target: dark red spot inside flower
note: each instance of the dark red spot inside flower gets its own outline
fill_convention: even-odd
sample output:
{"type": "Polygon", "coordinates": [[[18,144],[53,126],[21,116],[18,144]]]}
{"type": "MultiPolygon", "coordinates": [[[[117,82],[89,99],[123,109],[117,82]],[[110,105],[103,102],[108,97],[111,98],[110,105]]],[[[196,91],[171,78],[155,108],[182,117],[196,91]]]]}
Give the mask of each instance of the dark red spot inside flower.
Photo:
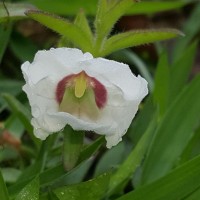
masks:
{"type": "Polygon", "coordinates": [[[72,75],[69,75],[63,78],[58,84],[56,90],[56,99],[59,104],[62,102],[63,96],[65,91],[66,85],[70,83],[71,79],[74,75],[75,74],[70,74],[72,75]]]}
{"type": "Polygon", "coordinates": [[[103,84],[101,84],[98,80],[93,77],[91,77],[93,90],[94,90],[95,98],[96,103],[99,109],[103,108],[105,105],[107,101],[107,93],[106,89],[103,84]]]}
{"type": "MultiPolygon", "coordinates": [[[[87,80],[87,87],[93,90],[95,97],[95,101],[98,108],[101,109],[104,107],[107,101],[107,91],[103,84],[99,82],[96,78],[88,76],[83,70],[81,73],[84,72],[87,80]]],[[[79,75],[80,73],[76,74],[72,74],[65,77],[60,81],[59,82],[56,89],[56,101],[59,103],[57,104],[61,104],[65,91],[66,88],[69,87],[74,87],[73,83],[73,79],[79,75]]]]}

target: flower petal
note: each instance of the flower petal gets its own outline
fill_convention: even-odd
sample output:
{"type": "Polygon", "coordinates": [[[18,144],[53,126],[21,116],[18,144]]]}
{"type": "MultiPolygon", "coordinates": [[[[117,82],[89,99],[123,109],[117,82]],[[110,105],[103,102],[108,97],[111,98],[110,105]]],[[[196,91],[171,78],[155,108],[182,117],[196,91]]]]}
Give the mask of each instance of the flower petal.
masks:
{"type": "MultiPolygon", "coordinates": [[[[39,51],[35,57],[33,63],[26,62],[21,66],[26,83],[23,88],[23,89],[27,94],[31,107],[33,118],[31,122],[34,127],[34,132],[36,136],[44,140],[48,135],[61,130],[68,124],[75,130],[80,130],[93,131],[99,134],[106,136],[107,146],[109,148],[117,144],[126,132],[132,121],[138,109],[138,107],[143,98],[147,95],[148,91],[146,80],[139,76],[137,77],[132,73],[128,65],[100,58],[93,58],[91,54],[87,53],[83,54],[80,50],[77,49],[61,48],[45,51],[39,51]],[[97,117],[87,117],[83,114],[79,115],[73,115],[73,113],[61,112],[59,109],[59,103],[56,99],[56,88],[59,82],[65,77],[71,75],[80,73],[81,71],[85,71],[88,75],[101,83],[106,90],[107,97],[106,103],[99,109],[97,117]]],[[[83,105],[89,109],[90,104],[84,101],[83,105]]],[[[101,95],[101,91],[97,94],[101,95]]]]}

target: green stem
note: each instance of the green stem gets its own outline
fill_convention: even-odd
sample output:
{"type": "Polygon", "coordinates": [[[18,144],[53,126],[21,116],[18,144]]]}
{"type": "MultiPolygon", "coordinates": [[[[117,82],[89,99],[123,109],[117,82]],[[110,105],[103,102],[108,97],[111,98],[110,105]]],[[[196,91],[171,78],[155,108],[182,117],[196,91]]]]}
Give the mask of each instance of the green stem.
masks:
{"type": "Polygon", "coordinates": [[[83,144],[84,134],[83,132],[75,132],[71,127],[67,126],[64,130],[63,133],[64,137],[63,146],[63,160],[64,168],[67,172],[68,171],[75,167],[76,164],[79,158],[79,157],[81,150],[83,144]]]}

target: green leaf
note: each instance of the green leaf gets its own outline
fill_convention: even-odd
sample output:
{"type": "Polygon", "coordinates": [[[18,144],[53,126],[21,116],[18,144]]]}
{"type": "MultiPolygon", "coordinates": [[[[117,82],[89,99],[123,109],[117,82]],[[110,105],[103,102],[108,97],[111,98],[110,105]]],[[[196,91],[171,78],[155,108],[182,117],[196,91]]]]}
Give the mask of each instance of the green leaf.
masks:
{"type": "Polygon", "coordinates": [[[83,10],[80,10],[79,13],[78,13],[74,23],[76,25],[85,33],[86,36],[87,34],[87,38],[89,38],[92,43],[93,41],[93,34],[90,27],[87,19],[83,10]]]}
{"type": "Polygon", "coordinates": [[[168,103],[169,89],[170,70],[168,62],[167,54],[165,53],[163,53],[160,57],[157,68],[155,76],[155,83],[154,96],[154,100],[158,106],[160,115],[162,116],[165,112],[167,108],[168,103]]]}
{"type": "Polygon", "coordinates": [[[95,141],[91,144],[84,148],[83,149],[80,154],[80,156],[78,162],[79,163],[80,163],[88,159],[98,151],[98,150],[105,141],[105,138],[102,136],[100,137],[95,141]]]}
{"type": "Polygon", "coordinates": [[[9,41],[10,36],[12,31],[12,26],[9,22],[8,24],[0,25],[0,39],[1,37],[0,44],[0,64],[2,60],[4,54],[9,41]]]}
{"type": "Polygon", "coordinates": [[[13,168],[12,168],[6,167],[8,168],[1,168],[2,174],[4,178],[4,180],[8,183],[15,183],[16,181],[19,177],[21,173],[21,171],[17,169],[13,168]]]}
{"type": "Polygon", "coordinates": [[[117,21],[134,2],[133,0],[121,0],[114,4],[111,8],[108,2],[107,4],[105,0],[101,1],[104,2],[99,5],[100,6],[99,11],[96,16],[95,22],[96,34],[95,52],[95,56],[100,56],[99,52],[101,52],[101,50],[103,42],[108,35],[111,31],[114,25],[117,21]]]}
{"type": "Polygon", "coordinates": [[[30,10],[26,12],[26,15],[37,21],[46,26],[52,30],[66,37],[67,38],[77,46],[81,48],[84,51],[90,51],[91,47],[92,47],[91,38],[88,38],[88,35],[78,26],[70,22],[63,18],[40,11],[32,10],[30,10]]]}
{"type": "Polygon", "coordinates": [[[30,136],[34,143],[35,143],[36,147],[38,147],[40,143],[39,139],[36,138],[33,134],[33,129],[31,124],[30,123],[31,115],[27,109],[13,96],[9,94],[4,93],[3,95],[2,95],[5,100],[6,101],[13,112],[14,113],[18,116],[21,121],[28,132],[30,136]]]}
{"type": "Polygon", "coordinates": [[[61,0],[57,1],[47,0],[28,0],[29,3],[31,3],[39,8],[39,9],[50,12],[51,13],[55,13],[61,15],[73,16],[77,14],[79,12],[80,8],[84,10],[85,11],[87,15],[95,15],[96,13],[96,9],[98,1],[99,0],[88,0],[83,2],[82,0],[74,0],[76,1],[68,0],[61,0]]]}
{"type": "Polygon", "coordinates": [[[0,171],[0,197],[4,200],[9,200],[9,197],[7,189],[2,175],[1,170],[0,171]]]}
{"type": "Polygon", "coordinates": [[[59,200],[76,200],[85,199],[89,200],[100,199],[105,195],[109,182],[110,178],[110,174],[104,174],[94,179],[78,184],[70,186],[66,186],[61,188],[56,189],[54,192],[56,196],[57,196],[59,200]]]}
{"type": "Polygon", "coordinates": [[[9,92],[9,94],[16,95],[18,95],[21,91],[21,90],[23,83],[22,81],[7,79],[3,80],[0,80],[0,89],[1,93],[9,92]]]}
{"type": "Polygon", "coordinates": [[[195,21],[199,18],[200,14],[200,2],[198,3],[196,3],[193,10],[192,11],[191,15],[187,21],[183,24],[183,32],[184,32],[186,36],[183,38],[179,38],[173,52],[174,58],[175,61],[180,58],[180,57],[183,53],[188,47],[192,41],[194,37],[198,34],[200,27],[200,23],[195,23],[198,21],[195,21]]]}
{"type": "Polygon", "coordinates": [[[153,101],[152,95],[151,95],[147,97],[144,104],[140,110],[139,111],[132,123],[128,130],[128,136],[132,141],[133,144],[136,145],[140,139],[147,129],[152,119],[157,111],[157,109],[154,104],[153,101]]]}
{"type": "Polygon", "coordinates": [[[151,144],[150,150],[149,150],[147,158],[145,159],[142,177],[142,184],[151,182],[165,175],[174,165],[183,151],[193,134],[194,129],[198,126],[200,114],[200,95],[199,91],[200,83],[200,76],[197,76],[181,93],[175,100],[161,120],[157,129],[154,139],[151,144]],[[186,112],[186,108],[188,108],[186,112]]]}
{"type": "MultiPolygon", "coordinates": [[[[84,10],[87,15],[94,16],[97,12],[96,13],[97,7],[97,3],[98,5],[99,0],[88,0],[83,2],[82,0],[70,1],[72,0],[61,0],[57,1],[47,0],[28,0],[28,2],[29,2],[36,6],[40,9],[46,11],[57,14],[62,15],[74,16],[80,9],[81,8],[84,10]]],[[[192,2],[195,2],[195,0],[189,0],[188,2],[179,0],[180,1],[174,1],[169,1],[164,2],[158,1],[152,1],[150,2],[142,1],[130,7],[125,13],[125,15],[142,14],[152,14],[158,12],[166,11],[168,10],[177,9],[183,6],[192,2]]],[[[105,0],[103,1],[107,1],[109,0],[105,0]]]]}
{"type": "Polygon", "coordinates": [[[97,164],[95,171],[94,176],[97,176],[109,170],[110,169],[116,169],[121,162],[127,157],[128,152],[126,150],[126,146],[125,142],[122,141],[117,145],[106,151],[101,158],[97,164]]]}
{"type": "Polygon", "coordinates": [[[45,141],[43,141],[40,147],[39,154],[38,152],[37,157],[34,163],[25,169],[19,178],[18,182],[20,183],[21,182],[27,181],[44,171],[45,165],[48,158],[49,153],[55,141],[57,135],[56,134],[52,134],[54,135],[50,135],[45,141]]]}
{"type": "Polygon", "coordinates": [[[18,58],[23,62],[27,61],[27,60],[31,62],[33,60],[34,56],[38,50],[39,49],[30,39],[26,38],[18,33],[15,33],[14,35],[13,33],[9,46],[17,58],[18,58]]]}
{"type": "Polygon", "coordinates": [[[178,36],[179,35],[183,35],[181,32],[175,29],[151,29],[153,30],[148,29],[146,30],[139,30],[131,31],[123,33],[118,34],[111,37],[105,42],[105,44],[100,53],[101,56],[105,56],[108,55],[113,52],[118,50],[134,46],[143,45],[145,44],[163,40],[170,39],[178,36]]]}
{"type": "Polygon", "coordinates": [[[22,19],[26,17],[24,13],[26,10],[30,9],[34,9],[35,7],[29,4],[25,3],[5,3],[5,7],[3,3],[0,3],[0,23],[3,22],[7,22],[9,20],[13,20],[22,19]]]}
{"type": "Polygon", "coordinates": [[[0,104],[4,105],[5,104],[5,100],[4,102],[3,99],[1,95],[2,93],[9,92],[9,94],[11,94],[15,96],[19,94],[21,91],[21,90],[23,83],[20,81],[8,79],[4,79],[6,80],[0,80],[0,104]]]}
{"type": "Polygon", "coordinates": [[[141,187],[132,192],[130,192],[122,197],[121,197],[116,200],[170,200],[168,199],[173,200],[182,199],[192,192],[193,192],[198,188],[200,187],[200,172],[199,168],[200,162],[200,156],[199,156],[194,159],[177,168],[171,172],[167,175],[156,181],[150,184],[141,187]]]}
{"type": "Polygon", "coordinates": [[[181,8],[183,6],[187,4],[187,2],[185,2],[178,0],[180,1],[154,1],[148,2],[142,1],[136,4],[129,9],[126,13],[128,15],[149,14],[151,14],[159,12],[167,11],[169,10],[181,8]]]}
{"type": "Polygon", "coordinates": [[[8,119],[5,121],[4,126],[7,131],[9,131],[10,135],[11,134],[18,139],[20,139],[24,132],[24,127],[20,120],[15,116],[17,115],[14,114],[10,115],[8,119]]]}
{"type": "Polygon", "coordinates": [[[185,200],[195,200],[199,199],[200,195],[200,188],[197,189],[197,190],[192,193],[193,194],[187,195],[189,196],[183,199],[185,200]]]}
{"type": "Polygon", "coordinates": [[[126,181],[130,179],[130,178],[138,167],[143,159],[148,147],[149,147],[149,140],[153,137],[156,124],[156,117],[154,117],[151,122],[148,128],[139,141],[136,146],[129,155],[127,159],[124,162],[113,175],[112,177],[111,175],[111,179],[109,187],[109,194],[112,194],[118,187],[120,185],[126,181]]]}
{"type": "Polygon", "coordinates": [[[89,171],[93,163],[94,159],[90,159],[88,160],[83,162],[74,168],[68,173],[64,173],[58,178],[51,183],[51,188],[57,188],[62,187],[67,185],[76,184],[82,182],[89,171]]]}
{"type": "Polygon", "coordinates": [[[187,47],[179,59],[174,63],[173,63],[170,74],[170,92],[169,97],[170,99],[174,99],[179,93],[183,87],[184,87],[187,82],[188,81],[195,57],[197,48],[197,42],[193,42],[192,44],[187,47]]]}
{"type": "Polygon", "coordinates": [[[178,163],[178,164],[182,163],[181,164],[200,154],[200,145],[199,147],[200,139],[200,127],[195,131],[194,135],[188,143],[188,144],[184,150],[178,163]]]}
{"type": "Polygon", "coordinates": [[[15,200],[39,200],[39,179],[38,177],[36,178],[29,183],[29,184],[25,186],[22,190],[17,196],[15,200]]]}

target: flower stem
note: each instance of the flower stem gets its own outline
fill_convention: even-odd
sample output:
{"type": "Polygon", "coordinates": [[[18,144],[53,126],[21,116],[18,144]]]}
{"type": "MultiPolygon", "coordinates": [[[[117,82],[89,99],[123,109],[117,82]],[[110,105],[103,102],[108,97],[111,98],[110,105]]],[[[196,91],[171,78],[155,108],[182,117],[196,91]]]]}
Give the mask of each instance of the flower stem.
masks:
{"type": "Polygon", "coordinates": [[[84,133],[80,131],[76,131],[76,132],[69,126],[67,126],[63,131],[64,138],[63,145],[63,160],[64,168],[67,172],[68,171],[75,167],[76,164],[79,158],[79,157],[83,143],[84,133]]]}

